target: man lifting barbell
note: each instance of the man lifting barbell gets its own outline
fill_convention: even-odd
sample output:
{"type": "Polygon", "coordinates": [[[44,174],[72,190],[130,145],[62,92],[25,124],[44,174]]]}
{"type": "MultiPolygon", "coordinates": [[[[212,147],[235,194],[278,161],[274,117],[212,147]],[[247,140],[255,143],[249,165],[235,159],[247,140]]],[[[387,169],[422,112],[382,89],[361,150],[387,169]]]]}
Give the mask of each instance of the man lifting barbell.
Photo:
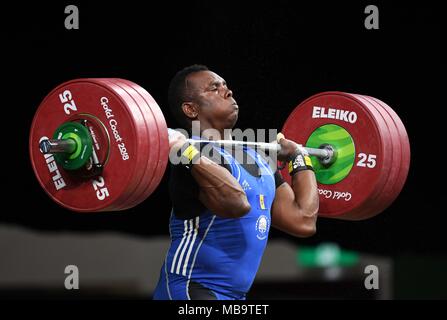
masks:
{"type": "Polygon", "coordinates": [[[173,79],[169,96],[174,114],[187,128],[192,122],[200,125],[200,136],[187,139],[168,128],[160,108],[151,95],[140,86],[128,80],[111,78],[76,79],[59,85],[43,99],[33,120],[29,140],[31,163],[38,181],[49,197],[66,209],[78,212],[118,211],[133,207],[145,200],[156,188],[164,175],[170,152],[181,156],[182,162],[171,169],[170,189],[173,206],[170,223],[172,242],[163,267],[155,296],[159,299],[243,299],[255,276],[271,225],[297,236],[308,236],[315,232],[316,211],[322,217],[350,220],[363,220],[379,214],[395,200],[405,183],[410,163],[410,147],[405,127],[396,113],[384,101],[368,96],[334,91],[316,94],[298,105],[288,117],[281,131],[287,139],[280,135],[275,143],[246,142],[230,140],[223,130],[234,126],[238,113],[238,107],[223,79],[203,66],[193,66],[182,71],[173,79]],[[278,159],[288,162],[281,174],[270,166],[267,158],[258,154],[252,147],[277,152],[278,159]],[[229,153],[225,145],[242,151],[242,158],[229,153]],[[217,138],[207,133],[210,128],[217,129],[217,138]],[[212,153],[203,155],[204,147],[211,147],[212,153]]]}
{"type": "MultiPolygon", "coordinates": [[[[279,160],[291,163],[292,187],[283,180],[279,171],[273,172],[267,161],[261,158],[255,150],[244,146],[242,151],[256,161],[251,165],[244,158],[236,159],[221,146],[214,146],[218,154],[216,163],[201,154],[198,146],[185,141],[186,137],[179,133],[169,139],[171,152],[179,150],[187,160],[186,165],[180,164],[172,167],[170,182],[170,194],[173,205],[170,221],[171,245],[166,256],[154,297],[156,299],[244,299],[253,282],[266,245],[270,225],[297,237],[307,237],[315,234],[319,199],[316,180],[309,157],[305,149],[293,142],[281,137],[279,141],[282,150],[277,154],[279,160]]],[[[238,117],[238,107],[231,91],[221,77],[204,66],[193,65],[179,72],[172,80],[169,91],[170,107],[179,122],[192,132],[192,124],[199,126],[203,139],[217,139],[206,135],[207,129],[212,129],[225,140],[231,140],[227,129],[233,129],[238,117]]]]}

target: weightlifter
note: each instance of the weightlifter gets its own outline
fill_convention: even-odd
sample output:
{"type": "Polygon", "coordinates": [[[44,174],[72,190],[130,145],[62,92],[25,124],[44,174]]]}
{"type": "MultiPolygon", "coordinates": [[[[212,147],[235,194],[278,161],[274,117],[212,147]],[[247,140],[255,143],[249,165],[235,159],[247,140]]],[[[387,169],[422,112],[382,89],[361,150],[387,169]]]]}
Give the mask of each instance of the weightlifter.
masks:
{"type": "MultiPolygon", "coordinates": [[[[243,157],[237,157],[223,147],[212,145],[212,153],[205,155],[201,153],[202,144],[190,144],[184,135],[177,133],[170,136],[170,153],[180,155],[184,161],[177,165],[171,164],[169,190],[173,206],[170,219],[171,244],[160,272],[160,276],[153,299],[243,300],[252,285],[266,246],[270,226],[297,237],[309,237],[315,233],[319,202],[316,178],[307,151],[299,145],[284,138],[278,139],[282,149],[277,156],[278,160],[287,162],[293,185],[286,184],[278,170],[272,168],[266,158],[247,146],[242,147],[243,157]]],[[[220,134],[219,138],[230,140],[229,130],[234,127],[238,118],[239,107],[224,79],[203,65],[192,65],[178,72],[171,81],[168,95],[171,111],[177,120],[187,131],[192,132],[192,126],[199,126],[201,137],[192,137],[203,140],[216,139],[208,133],[212,129],[220,134]]]]}

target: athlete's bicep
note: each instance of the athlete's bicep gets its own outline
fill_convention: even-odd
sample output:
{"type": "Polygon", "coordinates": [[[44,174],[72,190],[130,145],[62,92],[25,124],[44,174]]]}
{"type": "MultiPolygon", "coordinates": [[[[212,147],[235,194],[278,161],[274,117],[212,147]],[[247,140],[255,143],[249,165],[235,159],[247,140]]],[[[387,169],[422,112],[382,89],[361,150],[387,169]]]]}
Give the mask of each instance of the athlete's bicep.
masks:
{"type": "Polygon", "coordinates": [[[308,227],[310,219],[303,214],[295,199],[295,194],[292,188],[289,184],[284,182],[276,188],[275,198],[272,205],[271,214],[273,227],[287,233],[297,237],[308,237],[309,235],[308,227]]]}

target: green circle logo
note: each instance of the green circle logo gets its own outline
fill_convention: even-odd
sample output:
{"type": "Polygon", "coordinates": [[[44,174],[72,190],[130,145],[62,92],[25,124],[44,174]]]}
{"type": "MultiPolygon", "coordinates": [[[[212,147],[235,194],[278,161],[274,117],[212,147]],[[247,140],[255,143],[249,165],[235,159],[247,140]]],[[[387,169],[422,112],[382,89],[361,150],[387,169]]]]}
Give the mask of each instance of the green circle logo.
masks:
{"type": "Polygon", "coordinates": [[[75,170],[79,169],[85,165],[92,154],[93,150],[93,143],[88,129],[80,123],[76,122],[66,122],[57,128],[53,135],[53,139],[73,139],[76,143],[76,148],[74,152],[70,154],[62,153],[55,153],[54,157],[57,163],[67,170],[75,170]]]}
{"type": "Polygon", "coordinates": [[[318,148],[324,144],[330,144],[337,151],[337,157],[334,163],[326,167],[320,163],[317,157],[311,156],[312,163],[314,167],[317,181],[322,184],[328,185],[337,183],[344,179],[349,173],[354,165],[355,155],[355,146],[351,136],[343,127],[333,124],[327,124],[316,129],[309,137],[306,143],[306,147],[318,148]]]}

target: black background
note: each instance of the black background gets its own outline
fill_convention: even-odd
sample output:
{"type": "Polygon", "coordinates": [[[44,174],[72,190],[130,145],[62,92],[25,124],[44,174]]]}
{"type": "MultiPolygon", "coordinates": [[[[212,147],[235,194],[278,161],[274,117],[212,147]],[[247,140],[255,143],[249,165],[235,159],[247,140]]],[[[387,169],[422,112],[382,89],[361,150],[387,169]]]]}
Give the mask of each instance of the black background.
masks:
{"type": "Polygon", "coordinates": [[[318,234],[309,239],[297,240],[272,230],[271,237],[284,237],[301,244],[314,244],[324,241],[336,241],[346,248],[394,256],[407,253],[430,254],[447,254],[443,202],[445,197],[442,182],[445,173],[442,157],[433,153],[443,150],[445,103],[443,68],[439,8],[424,2],[424,6],[405,3],[376,3],[380,13],[380,30],[366,30],[364,24],[366,3],[307,3],[279,1],[262,3],[254,2],[143,2],[119,2],[74,2],[48,5],[20,3],[2,6],[1,31],[2,71],[3,75],[2,136],[4,152],[2,159],[2,198],[1,223],[54,232],[74,230],[88,233],[111,230],[143,237],[168,234],[168,219],[171,205],[167,192],[167,174],[153,195],[134,209],[119,213],[78,214],[62,209],[50,200],[40,187],[31,169],[28,150],[28,136],[32,118],[40,102],[55,86],[70,79],[86,77],[121,77],[136,82],[148,90],[163,109],[169,126],[176,126],[167,109],[167,89],[170,79],[180,68],[195,63],[205,64],[226,79],[240,105],[238,128],[280,128],[288,115],[297,104],[314,93],[330,90],[351,92],[375,96],[386,102],[398,113],[406,127],[410,138],[412,158],[408,180],[400,196],[384,213],[370,220],[355,222],[319,219],[318,234]],[[77,4],[80,12],[80,30],[66,30],[64,9],[67,4],[77,4]]]}

